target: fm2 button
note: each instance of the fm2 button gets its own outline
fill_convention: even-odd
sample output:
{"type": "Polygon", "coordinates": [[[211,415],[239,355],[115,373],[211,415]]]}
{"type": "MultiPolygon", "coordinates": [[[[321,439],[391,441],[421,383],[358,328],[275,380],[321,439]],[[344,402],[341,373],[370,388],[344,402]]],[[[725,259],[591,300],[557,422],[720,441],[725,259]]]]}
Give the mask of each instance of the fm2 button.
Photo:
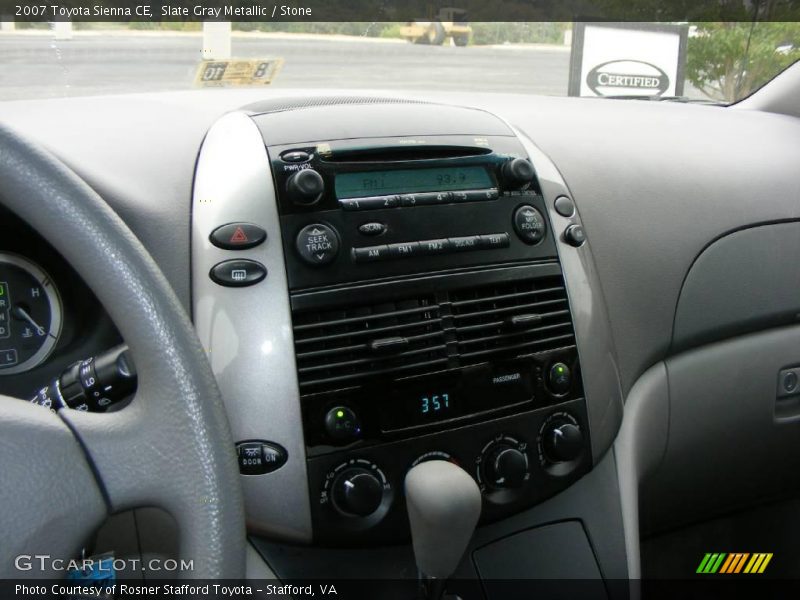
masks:
{"type": "Polygon", "coordinates": [[[332,228],[324,224],[317,223],[306,226],[299,233],[296,239],[296,249],[301,259],[306,263],[313,266],[320,266],[329,264],[335,259],[339,251],[339,240],[336,231],[332,228]]]}
{"type": "Polygon", "coordinates": [[[224,261],[219,263],[212,268],[209,274],[210,278],[217,284],[228,287],[244,287],[256,284],[264,279],[267,274],[267,269],[260,263],[256,261],[245,259],[234,259],[224,261]]]}
{"type": "Polygon", "coordinates": [[[518,237],[524,242],[531,245],[537,244],[544,238],[546,230],[546,225],[542,214],[534,207],[530,205],[522,205],[516,209],[513,215],[513,223],[514,229],[518,237]]]}

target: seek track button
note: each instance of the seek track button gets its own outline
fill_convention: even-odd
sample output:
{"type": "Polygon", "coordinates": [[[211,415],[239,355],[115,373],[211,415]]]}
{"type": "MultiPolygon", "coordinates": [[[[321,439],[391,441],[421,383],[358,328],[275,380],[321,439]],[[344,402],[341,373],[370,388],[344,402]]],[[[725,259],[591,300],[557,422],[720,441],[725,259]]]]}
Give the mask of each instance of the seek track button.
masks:
{"type": "Polygon", "coordinates": [[[339,241],[338,236],[335,230],[327,225],[318,223],[306,226],[299,233],[296,239],[296,249],[301,259],[309,265],[317,266],[326,265],[332,262],[338,254],[339,250],[339,241]]]}

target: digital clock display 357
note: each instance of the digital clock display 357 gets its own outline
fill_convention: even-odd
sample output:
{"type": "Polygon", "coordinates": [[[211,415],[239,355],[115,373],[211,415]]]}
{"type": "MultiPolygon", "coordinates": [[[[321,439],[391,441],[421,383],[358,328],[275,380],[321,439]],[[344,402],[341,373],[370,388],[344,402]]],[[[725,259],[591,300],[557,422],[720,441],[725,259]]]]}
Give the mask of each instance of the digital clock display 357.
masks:
{"type": "Polygon", "coordinates": [[[468,166],[466,167],[450,167],[440,168],[343,173],[337,174],[335,181],[336,196],[341,199],[423,192],[431,192],[482,189],[493,188],[494,184],[489,172],[484,167],[468,166]]]}

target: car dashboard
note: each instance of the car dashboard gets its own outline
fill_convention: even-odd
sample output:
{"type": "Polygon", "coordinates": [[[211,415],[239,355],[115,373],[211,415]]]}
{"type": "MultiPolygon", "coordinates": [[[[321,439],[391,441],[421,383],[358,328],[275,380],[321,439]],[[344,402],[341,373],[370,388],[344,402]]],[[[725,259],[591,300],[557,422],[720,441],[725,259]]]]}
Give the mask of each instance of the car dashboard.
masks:
{"type": "MultiPolygon", "coordinates": [[[[221,389],[237,449],[249,531],[276,572],[293,576],[300,556],[305,569],[351,575],[371,561],[387,577],[408,576],[413,565],[402,487],[411,466],[433,458],[455,462],[473,477],[482,491],[483,513],[466,572],[496,579],[547,567],[546,558],[520,558],[521,546],[586,558],[551,566],[559,576],[621,578],[639,575],[638,528],[655,531],[715,514],[732,492],[746,502],[784,492],[796,483],[798,410],[794,393],[775,392],[777,376],[796,365],[796,267],[786,276],[783,258],[797,248],[799,125],[796,118],[731,107],[483,94],[409,94],[402,100],[375,93],[216,91],[13,103],[0,107],[1,118],[42,142],[102,195],[146,245],[190,313],[221,389]],[[775,452],[785,456],[778,479],[760,467],[775,452]],[[761,443],[760,452],[750,453],[733,438],[761,443]],[[78,136],[73,122],[97,127],[78,136]],[[710,477],[717,487],[698,491],[710,477]]],[[[26,256],[54,276],[64,305],[60,341],[35,371],[2,375],[20,396],[74,360],[120,342],[113,327],[80,281],[53,255],[37,251],[26,256]]],[[[46,246],[20,234],[11,254],[46,246]]]]}

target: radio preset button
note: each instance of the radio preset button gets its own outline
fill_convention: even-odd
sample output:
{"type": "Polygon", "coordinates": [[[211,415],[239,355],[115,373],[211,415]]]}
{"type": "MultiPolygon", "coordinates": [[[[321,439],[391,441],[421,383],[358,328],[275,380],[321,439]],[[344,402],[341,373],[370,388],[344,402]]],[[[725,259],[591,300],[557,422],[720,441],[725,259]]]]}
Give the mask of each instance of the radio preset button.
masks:
{"type": "Polygon", "coordinates": [[[364,223],[358,227],[358,231],[363,235],[372,236],[376,236],[381,234],[385,232],[387,228],[384,223],[376,222],[367,222],[369,223],[364,223]]]}
{"type": "Polygon", "coordinates": [[[339,250],[339,242],[338,237],[334,229],[324,224],[317,223],[306,226],[299,233],[296,239],[296,249],[301,259],[309,265],[318,266],[329,264],[336,258],[339,250]]]}
{"type": "Polygon", "coordinates": [[[389,247],[386,245],[379,245],[377,246],[371,246],[367,247],[353,248],[353,257],[356,263],[362,263],[380,261],[389,258],[389,247]]]}
{"type": "Polygon", "coordinates": [[[546,230],[546,226],[543,215],[534,207],[530,205],[522,205],[516,209],[513,215],[513,224],[515,231],[520,239],[524,242],[531,245],[537,244],[544,238],[546,230]]]}
{"type": "Polygon", "coordinates": [[[340,206],[345,210],[355,211],[360,210],[371,210],[387,208],[394,208],[400,205],[400,196],[394,195],[388,195],[386,196],[379,196],[358,198],[342,199],[339,200],[340,206]]]}

